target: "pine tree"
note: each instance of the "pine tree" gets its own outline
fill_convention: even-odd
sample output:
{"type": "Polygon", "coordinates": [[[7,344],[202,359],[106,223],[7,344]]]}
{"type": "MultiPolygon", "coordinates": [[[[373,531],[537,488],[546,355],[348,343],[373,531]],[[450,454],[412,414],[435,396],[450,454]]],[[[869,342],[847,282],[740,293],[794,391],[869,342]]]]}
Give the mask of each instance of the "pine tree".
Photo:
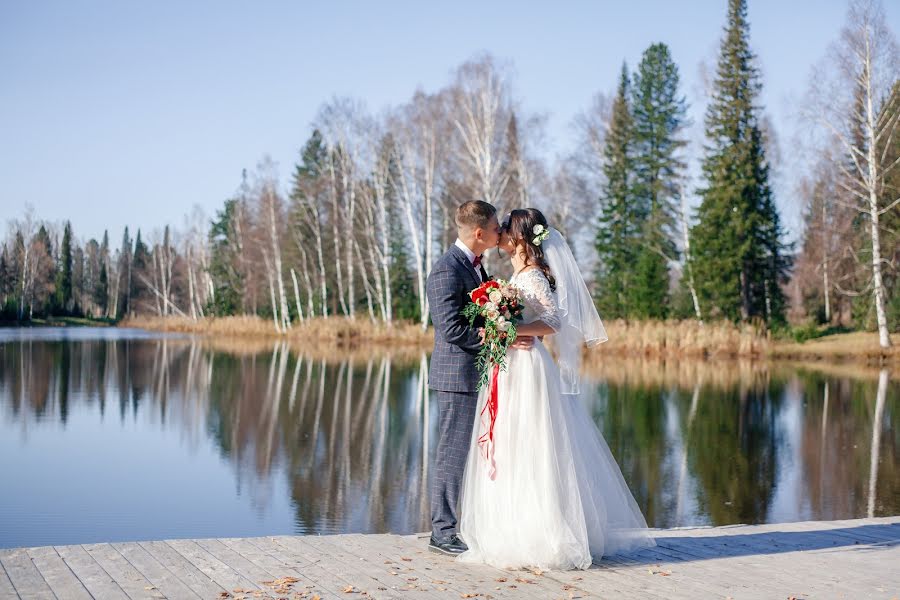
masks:
{"type": "Polygon", "coordinates": [[[108,270],[109,254],[109,242],[108,233],[105,229],[100,249],[100,272],[97,286],[94,292],[94,298],[95,302],[100,308],[100,315],[105,317],[108,304],[108,282],[109,274],[108,270]]]}
{"type": "Polygon", "coordinates": [[[669,282],[668,263],[677,259],[678,254],[675,240],[677,235],[676,218],[678,207],[678,181],[685,166],[678,154],[686,142],[678,136],[685,118],[686,104],[678,90],[679,80],[678,68],[671,58],[668,47],[664,44],[658,43],[650,46],[644,53],[634,79],[632,91],[634,169],[634,194],[639,207],[637,214],[642,221],[640,247],[634,267],[633,283],[629,289],[634,316],[660,318],[666,317],[669,300],[669,282]]]}
{"type": "Polygon", "coordinates": [[[234,315],[240,312],[245,283],[243,275],[237,267],[236,251],[232,234],[236,217],[236,207],[240,199],[232,198],[225,201],[224,207],[217,212],[209,233],[209,239],[211,246],[210,273],[215,286],[214,305],[209,307],[216,316],[234,315]]]}
{"type": "Polygon", "coordinates": [[[72,277],[73,267],[72,232],[71,224],[68,220],[64,227],[64,231],[60,251],[60,264],[57,273],[56,281],[55,298],[56,309],[62,314],[71,314],[74,310],[72,277]]]}
{"type": "Polygon", "coordinates": [[[624,317],[630,314],[629,296],[630,278],[636,254],[635,227],[641,221],[639,207],[635,200],[633,186],[633,122],[629,104],[630,88],[627,66],[623,63],[617,94],[613,103],[611,120],[603,152],[603,170],[606,180],[601,192],[600,200],[602,205],[596,244],[599,260],[596,282],[597,288],[596,296],[598,307],[606,317],[624,317]]]}
{"type": "Polygon", "coordinates": [[[698,211],[698,222],[692,231],[694,272],[702,306],[709,307],[710,314],[740,321],[760,316],[770,322],[783,320],[784,297],[780,286],[789,266],[782,240],[783,233],[768,180],[768,168],[756,102],[761,86],[749,43],[746,0],[729,0],[728,19],[718,61],[713,98],[706,114],[706,135],[708,140],[702,165],[705,187],[699,190],[702,201],[698,211]]]}
{"type": "Polygon", "coordinates": [[[138,309],[143,285],[141,282],[141,277],[147,277],[147,270],[150,260],[150,252],[146,244],[142,241],[141,230],[137,229],[134,245],[134,251],[132,261],[132,271],[129,310],[133,311],[138,309]]]}
{"type": "Polygon", "coordinates": [[[129,313],[131,300],[133,256],[132,242],[129,233],[129,227],[125,226],[121,245],[119,263],[119,272],[123,282],[123,288],[117,301],[118,305],[121,309],[116,311],[115,315],[117,319],[129,313]]]}

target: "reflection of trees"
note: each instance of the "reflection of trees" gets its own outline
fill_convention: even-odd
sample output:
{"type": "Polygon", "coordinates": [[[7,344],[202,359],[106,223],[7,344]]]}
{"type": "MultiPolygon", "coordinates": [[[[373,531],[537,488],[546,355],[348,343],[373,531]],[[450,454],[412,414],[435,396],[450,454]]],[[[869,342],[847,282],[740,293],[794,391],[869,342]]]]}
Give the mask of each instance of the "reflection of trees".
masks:
{"type": "Polygon", "coordinates": [[[816,373],[800,373],[805,401],[805,420],[801,450],[804,467],[803,472],[812,519],[838,519],[895,514],[900,507],[897,503],[900,498],[900,433],[895,426],[899,394],[897,385],[890,385],[888,370],[879,371],[877,381],[861,381],[847,377],[826,378],[816,373]]]}
{"type": "MultiPolygon", "coordinates": [[[[294,506],[297,531],[413,531],[428,528],[428,462],[434,438],[434,416],[426,384],[428,362],[424,353],[329,353],[275,342],[211,346],[208,341],[158,338],[54,342],[22,341],[0,345],[0,418],[14,423],[24,436],[44,422],[63,423],[86,407],[98,411],[101,419],[146,421],[176,430],[189,445],[212,442],[234,469],[240,491],[264,508],[275,482],[285,476],[294,506]]],[[[900,508],[900,434],[895,427],[900,387],[889,382],[887,370],[862,380],[851,373],[788,370],[759,363],[681,363],[611,359],[588,374],[584,397],[650,524],[659,526],[763,521],[771,509],[774,482],[786,441],[779,432],[796,431],[799,438],[788,440],[798,451],[802,518],[832,519],[896,513],[900,508]],[[788,384],[802,396],[800,410],[781,411],[781,395],[788,384]],[[801,419],[789,427],[778,419],[801,419]]]]}
{"type": "Polygon", "coordinates": [[[714,391],[707,387],[701,388],[697,413],[688,442],[689,459],[700,486],[699,504],[714,525],[764,522],[771,502],[778,454],[775,418],[783,382],[765,385],[739,386],[731,389],[714,391]]]}

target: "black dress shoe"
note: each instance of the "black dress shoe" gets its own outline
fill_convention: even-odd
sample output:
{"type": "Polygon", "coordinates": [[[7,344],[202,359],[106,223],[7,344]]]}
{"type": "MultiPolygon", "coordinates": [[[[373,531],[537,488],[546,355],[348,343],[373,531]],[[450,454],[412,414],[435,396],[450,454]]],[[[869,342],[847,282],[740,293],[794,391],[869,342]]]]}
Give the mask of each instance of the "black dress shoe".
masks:
{"type": "Polygon", "coordinates": [[[429,544],[429,550],[433,552],[451,556],[456,556],[469,549],[462,540],[455,534],[443,541],[438,541],[432,534],[429,544]]]}

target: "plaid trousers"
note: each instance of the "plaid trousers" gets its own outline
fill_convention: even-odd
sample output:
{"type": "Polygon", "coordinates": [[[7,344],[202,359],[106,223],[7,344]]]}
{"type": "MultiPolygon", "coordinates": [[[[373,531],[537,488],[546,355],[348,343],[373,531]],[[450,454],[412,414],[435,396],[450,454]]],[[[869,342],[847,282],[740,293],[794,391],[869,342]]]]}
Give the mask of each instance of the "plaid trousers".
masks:
{"type": "Polygon", "coordinates": [[[443,541],[458,532],[458,506],[463,475],[468,452],[470,446],[478,400],[478,393],[436,391],[439,409],[439,438],[432,478],[431,501],[432,533],[436,540],[443,541]]]}

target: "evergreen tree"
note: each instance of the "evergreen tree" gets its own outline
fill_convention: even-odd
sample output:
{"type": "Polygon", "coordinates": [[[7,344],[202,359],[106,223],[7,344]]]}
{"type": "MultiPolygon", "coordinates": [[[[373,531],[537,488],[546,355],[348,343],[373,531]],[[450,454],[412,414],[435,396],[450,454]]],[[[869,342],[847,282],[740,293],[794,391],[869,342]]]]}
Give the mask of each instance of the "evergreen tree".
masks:
{"type": "Polygon", "coordinates": [[[387,204],[388,233],[390,240],[390,277],[392,308],[392,314],[395,319],[420,320],[419,303],[416,294],[414,272],[405,228],[403,224],[405,219],[398,196],[396,185],[400,178],[393,138],[389,133],[383,138],[380,150],[382,157],[387,157],[389,175],[386,182],[385,200],[387,204]]]}
{"type": "Polygon", "coordinates": [[[783,320],[784,297],[780,286],[789,266],[781,240],[783,234],[768,179],[769,172],[756,102],[761,86],[749,43],[746,0],[729,0],[728,20],[721,46],[712,101],[706,113],[706,135],[708,140],[702,165],[705,187],[699,190],[702,200],[698,213],[698,222],[692,233],[692,254],[694,272],[702,307],[709,307],[710,314],[740,321],[760,316],[770,322],[783,320]]]}
{"type": "Polygon", "coordinates": [[[108,280],[109,276],[108,269],[109,245],[108,233],[105,229],[100,249],[100,271],[97,285],[94,291],[94,300],[100,309],[100,317],[105,316],[108,304],[108,280]]]}
{"type": "Polygon", "coordinates": [[[517,117],[513,110],[507,125],[506,137],[507,143],[504,157],[507,180],[502,197],[502,206],[498,207],[503,215],[514,209],[526,208],[529,204],[527,190],[526,173],[519,140],[520,136],[517,117]]]}
{"type": "Polygon", "coordinates": [[[147,246],[143,243],[140,229],[138,229],[136,235],[134,245],[134,251],[132,259],[132,271],[130,295],[129,310],[133,311],[139,308],[138,304],[141,297],[142,284],[139,278],[147,276],[146,272],[150,261],[150,252],[147,246]]]}
{"type": "Polygon", "coordinates": [[[56,310],[63,314],[70,314],[74,312],[73,291],[73,262],[72,233],[71,224],[68,220],[64,227],[63,239],[61,243],[59,265],[56,278],[55,300],[56,310]]]}
{"type": "Polygon", "coordinates": [[[127,225],[124,229],[119,258],[119,272],[122,283],[118,298],[116,300],[117,305],[114,315],[117,319],[127,315],[130,309],[131,287],[133,254],[132,243],[129,233],[129,229],[127,225]]]}
{"type": "Polygon", "coordinates": [[[669,282],[668,263],[677,259],[676,228],[679,196],[678,181],[685,166],[678,154],[686,142],[678,136],[685,120],[686,104],[678,90],[679,80],[678,68],[671,58],[668,47],[664,44],[658,43],[650,46],[644,53],[632,85],[634,192],[637,207],[636,214],[642,221],[640,228],[640,247],[634,266],[633,282],[629,289],[633,316],[660,318],[666,317],[669,300],[669,282]]]}
{"type": "Polygon", "coordinates": [[[215,286],[215,300],[213,306],[209,307],[216,316],[234,315],[240,312],[244,286],[244,276],[237,267],[236,254],[232,233],[236,216],[236,208],[239,198],[226,199],[224,207],[216,213],[216,218],[211,224],[209,239],[211,247],[210,272],[215,286]]]}
{"type": "Polygon", "coordinates": [[[601,192],[600,200],[602,205],[599,227],[596,239],[596,248],[599,256],[596,297],[599,309],[608,317],[624,317],[630,313],[629,296],[630,280],[636,254],[636,226],[641,220],[640,208],[635,200],[633,174],[633,123],[629,99],[630,93],[630,83],[626,65],[623,63],[617,94],[613,103],[611,120],[603,152],[603,170],[606,180],[601,192]]]}

